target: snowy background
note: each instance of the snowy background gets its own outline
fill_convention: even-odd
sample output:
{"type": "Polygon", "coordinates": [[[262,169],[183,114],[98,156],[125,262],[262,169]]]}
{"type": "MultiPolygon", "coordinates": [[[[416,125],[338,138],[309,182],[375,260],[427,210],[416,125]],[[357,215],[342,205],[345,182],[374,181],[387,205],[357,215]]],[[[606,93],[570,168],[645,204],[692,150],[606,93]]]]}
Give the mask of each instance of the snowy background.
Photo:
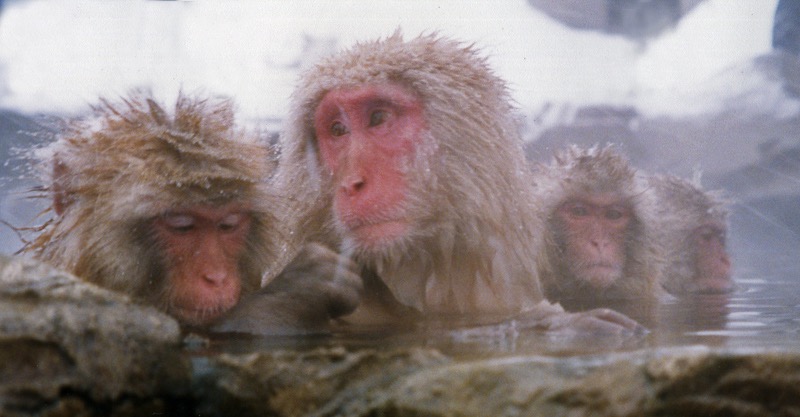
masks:
{"type": "MultiPolygon", "coordinates": [[[[173,101],[179,89],[190,92],[200,90],[234,96],[245,122],[262,124],[277,132],[299,71],[320,57],[363,40],[386,36],[399,28],[408,37],[432,31],[479,45],[498,74],[507,80],[525,121],[530,158],[547,160],[553,148],[568,142],[619,141],[636,165],[652,172],[666,172],[687,176],[702,170],[707,186],[726,189],[737,202],[732,222],[734,253],[793,243],[796,252],[800,237],[800,100],[786,93],[780,62],[771,50],[771,34],[777,0],[705,0],[687,12],[677,24],[651,38],[635,38],[570,27],[521,0],[495,1],[350,1],[322,2],[301,0],[258,2],[131,2],[6,0],[0,13],[0,141],[0,154],[6,170],[0,197],[0,219],[18,225],[31,221],[33,205],[17,198],[25,183],[17,177],[10,147],[28,147],[36,138],[24,132],[35,131],[44,116],[71,116],[83,113],[100,96],[117,97],[136,87],[149,87],[165,102],[173,101]],[[754,230],[768,243],[752,243],[754,230]]],[[[0,226],[0,253],[12,253],[20,244],[8,228],[0,226]]]]}
{"type": "Polygon", "coordinates": [[[235,96],[247,116],[255,118],[283,116],[299,68],[324,54],[360,41],[389,35],[398,27],[408,36],[433,31],[478,44],[485,51],[497,73],[508,81],[522,109],[532,109],[549,102],[629,104],[648,115],[679,115],[713,110],[719,103],[719,94],[731,93],[731,83],[758,83],[747,74],[728,74],[729,78],[708,87],[708,81],[752,58],[769,52],[776,0],[707,0],[695,8],[672,30],[645,44],[616,35],[571,29],[521,0],[496,1],[345,1],[333,3],[300,0],[261,2],[110,2],[61,0],[57,1],[11,1],[0,16],[0,106],[27,112],[80,113],[100,95],[124,94],[131,86],[149,85],[159,94],[173,94],[182,87],[188,90],[199,88],[235,96]]]}

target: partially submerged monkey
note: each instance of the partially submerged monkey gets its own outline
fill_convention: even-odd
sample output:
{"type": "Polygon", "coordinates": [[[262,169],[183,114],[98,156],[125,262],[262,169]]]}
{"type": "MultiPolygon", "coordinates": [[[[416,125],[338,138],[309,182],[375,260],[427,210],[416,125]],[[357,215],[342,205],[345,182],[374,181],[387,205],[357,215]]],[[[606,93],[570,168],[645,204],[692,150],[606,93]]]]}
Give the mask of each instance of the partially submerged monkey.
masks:
{"type": "Polygon", "coordinates": [[[367,278],[364,304],[350,320],[379,318],[391,321],[410,311],[420,316],[452,315],[480,318],[495,315],[506,317],[525,312],[545,329],[585,327],[618,331],[635,327],[630,320],[607,309],[572,315],[546,302],[539,283],[536,261],[541,249],[543,224],[530,185],[532,181],[523,153],[514,111],[504,82],[494,75],[476,49],[433,34],[406,41],[397,33],[385,39],[358,44],[344,52],[328,58],[304,74],[293,97],[287,128],[281,138],[282,150],[276,181],[285,192],[294,192],[304,214],[292,228],[308,232],[306,238],[324,240],[352,254],[367,278]]]}
{"type": "Polygon", "coordinates": [[[647,191],[648,185],[645,178],[611,145],[602,148],[596,146],[588,149],[572,146],[556,154],[550,164],[538,166],[535,189],[542,202],[541,216],[546,223],[546,254],[539,264],[539,271],[546,297],[551,301],[561,303],[566,309],[581,309],[603,307],[613,307],[644,321],[653,319],[655,308],[661,295],[659,281],[663,267],[664,251],[655,233],[656,223],[655,201],[647,191]]]}
{"type": "Polygon", "coordinates": [[[350,312],[358,303],[361,280],[350,271],[348,263],[320,245],[307,246],[273,284],[261,289],[263,274],[278,260],[285,238],[278,227],[275,213],[288,210],[267,182],[274,164],[267,146],[259,138],[235,126],[232,101],[223,98],[179,96],[171,116],[148,93],[137,91],[116,103],[102,99],[90,120],[72,120],[58,140],[41,153],[46,179],[38,194],[52,201],[45,213],[53,216],[21,250],[98,285],[128,294],[176,317],[183,325],[260,333],[288,333],[324,330],[330,317],[350,312]]]}
{"type": "Polygon", "coordinates": [[[732,269],[731,260],[726,248],[727,222],[728,210],[725,201],[718,192],[705,192],[699,184],[699,178],[692,182],[674,176],[658,175],[649,178],[649,186],[658,202],[658,224],[659,236],[666,250],[667,263],[661,282],[663,286],[669,293],[679,296],[694,293],[723,293],[732,291],[735,285],[732,279],[732,269]]]}

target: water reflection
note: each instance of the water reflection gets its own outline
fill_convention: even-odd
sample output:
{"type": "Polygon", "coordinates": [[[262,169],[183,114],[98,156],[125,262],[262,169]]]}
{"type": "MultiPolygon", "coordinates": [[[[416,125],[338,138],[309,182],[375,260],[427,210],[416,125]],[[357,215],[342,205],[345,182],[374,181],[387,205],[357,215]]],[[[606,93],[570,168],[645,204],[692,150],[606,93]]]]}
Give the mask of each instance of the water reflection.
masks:
{"type": "MultiPolygon", "coordinates": [[[[794,348],[800,344],[800,304],[797,293],[800,289],[800,257],[792,250],[777,253],[765,250],[741,253],[736,272],[737,290],[729,294],[700,294],[668,301],[660,305],[648,333],[622,336],[570,333],[548,334],[522,328],[514,321],[478,327],[467,327],[443,321],[431,321],[412,327],[351,329],[324,336],[290,337],[236,337],[216,336],[201,346],[190,347],[195,354],[202,355],[222,352],[239,353],[278,349],[309,350],[321,347],[343,346],[349,349],[371,348],[384,350],[397,348],[424,347],[434,348],[456,358],[479,358],[526,354],[561,356],[617,352],[658,347],[696,345],[730,348],[794,348]]],[[[644,322],[649,317],[636,317],[635,311],[632,317],[644,322]]]]}

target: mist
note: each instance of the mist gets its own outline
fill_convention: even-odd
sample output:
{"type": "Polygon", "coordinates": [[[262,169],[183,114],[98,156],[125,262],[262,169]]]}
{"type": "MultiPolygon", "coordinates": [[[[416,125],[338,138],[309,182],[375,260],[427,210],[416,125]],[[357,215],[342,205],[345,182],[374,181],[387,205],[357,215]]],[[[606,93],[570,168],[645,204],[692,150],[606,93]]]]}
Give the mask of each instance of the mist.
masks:
{"type": "MultiPolygon", "coordinates": [[[[5,162],[0,219],[16,226],[33,224],[41,203],[20,198],[32,180],[17,158],[18,152],[46,139],[52,117],[71,117],[85,113],[98,96],[117,97],[136,87],[146,87],[168,103],[181,91],[202,90],[234,97],[246,122],[277,133],[299,73],[321,57],[361,41],[387,36],[399,29],[408,37],[432,32],[474,43],[485,52],[498,75],[506,79],[522,116],[530,159],[545,160],[564,143],[618,143],[638,168],[684,176],[702,175],[705,187],[723,189],[734,202],[731,242],[740,259],[751,253],[787,248],[786,242],[800,242],[800,209],[796,203],[800,188],[800,99],[788,86],[782,57],[772,49],[771,36],[777,0],[707,0],[686,11],[679,21],[656,34],[637,37],[571,26],[522,0],[499,2],[465,2],[454,0],[431,2],[350,2],[335,5],[309,1],[239,2],[104,2],[31,0],[6,2],[0,14],[0,152],[5,162]]],[[[9,227],[2,227],[0,250],[12,254],[21,244],[9,227]]]]}

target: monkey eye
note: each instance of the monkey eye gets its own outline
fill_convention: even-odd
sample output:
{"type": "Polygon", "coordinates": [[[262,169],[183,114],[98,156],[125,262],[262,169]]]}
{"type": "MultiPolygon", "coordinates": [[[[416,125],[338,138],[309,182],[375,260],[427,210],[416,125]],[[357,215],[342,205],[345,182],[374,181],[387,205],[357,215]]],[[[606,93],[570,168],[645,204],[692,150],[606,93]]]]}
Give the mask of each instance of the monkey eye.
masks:
{"type": "Polygon", "coordinates": [[[242,223],[244,216],[243,214],[235,213],[236,214],[231,214],[222,219],[218,224],[218,228],[222,231],[233,231],[242,223]]]}
{"type": "Polygon", "coordinates": [[[388,111],[382,110],[374,110],[370,115],[369,123],[369,127],[372,127],[380,125],[386,122],[390,115],[388,111]]]}
{"type": "Polygon", "coordinates": [[[166,214],[163,218],[164,224],[170,229],[176,232],[187,232],[191,230],[195,225],[195,221],[194,217],[189,215],[183,214],[166,214]]]}
{"type": "Polygon", "coordinates": [[[625,214],[622,210],[618,209],[611,208],[611,209],[606,210],[605,215],[606,218],[610,220],[617,220],[622,218],[625,214]]]}
{"type": "Polygon", "coordinates": [[[330,125],[330,134],[335,137],[339,137],[344,135],[348,133],[349,131],[346,126],[342,123],[338,121],[335,122],[330,125]]]}
{"type": "Polygon", "coordinates": [[[590,214],[589,209],[588,207],[582,204],[576,203],[569,206],[568,211],[570,215],[582,217],[590,214]]]}
{"type": "Polygon", "coordinates": [[[719,229],[714,227],[705,226],[700,229],[700,237],[705,241],[710,241],[714,239],[718,239],[724,243],[726,236],[725,232],[719,229]]]}

